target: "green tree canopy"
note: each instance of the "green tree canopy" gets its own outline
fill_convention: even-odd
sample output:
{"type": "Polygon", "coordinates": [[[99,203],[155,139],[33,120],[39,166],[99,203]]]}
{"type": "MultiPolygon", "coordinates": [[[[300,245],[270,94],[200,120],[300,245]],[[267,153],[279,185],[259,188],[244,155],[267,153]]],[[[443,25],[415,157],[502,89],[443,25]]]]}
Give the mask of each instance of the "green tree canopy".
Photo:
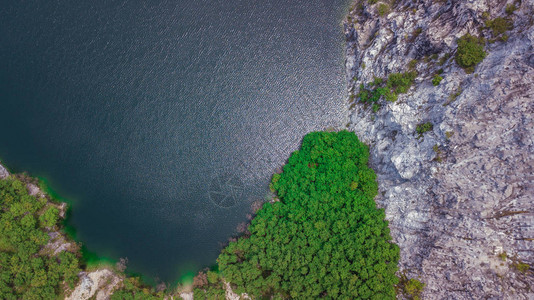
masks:
{"type": "Polygon", "coordinates": [[[477,64],[483,61],[487,54],[484,50],[484,46],[485,42],[483,38],[478,38],[469,34],[465,34],[465,35],[459,38],[457,42],[458,46],[456,56],[456,61],[466,72],[470,73],[474,72],[474,69],[477,64]]]}
{"type": "Polygon", "coordinates": [[[50,256],[39,254],[40,249],[48,242],[49,238],[44,227],[54,227],[57,223],[58,210],[47,204],[47,200],[43,198],[38,199],[28,194],[25,183],[13,178],[0,180],[0,299],[56,299],[63,293],[63,286],[67,285],[72,287],[78,278],[79,262],[75,254],[68,252],[62,252],[57,256],[50,256]]]}
{"type": "Polygon", "coordinates": [[[280,201],[266,204],[259,211],[249,227],[250,236],[241,238],[227,246],[218,258],[219,268],[224,278],[234,285],[236,292],[245,292],[255,297],[268,296],[304,299],[320,298],[369,299],[395,299],[394,285],[399,282],[395,274],[399,257],[399,248],[392,243],[384,211],[376,208],[374,198],[377,193],[376,174],[367,165],[369,154],[367,146],[359,141],[356,135],[347,131],[336,132],[313,132],[304,137],[301,148],[291,155],[281,174],[274,174],[271,185],[280,201]]]}

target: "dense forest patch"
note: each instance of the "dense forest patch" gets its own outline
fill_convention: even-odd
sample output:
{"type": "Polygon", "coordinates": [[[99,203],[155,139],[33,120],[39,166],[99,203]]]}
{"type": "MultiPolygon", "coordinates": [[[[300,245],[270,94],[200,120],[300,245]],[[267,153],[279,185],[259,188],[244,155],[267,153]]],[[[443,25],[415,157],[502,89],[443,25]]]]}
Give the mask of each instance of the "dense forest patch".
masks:
{"type": "Polygon", "coordinates": [[[245,292],[255,297],[268,296],[305,299],[315,298],[378,299],[395,299],[396,273],[400,249],[392,243],[384,212],[376,207],[374,198],[377,194],[376,174],[367,165],[369,154],[367,146],[359,141],[356,135],[347,131],[336,132],[314,132],[305,136],[300,150],[293,152],[281,174],[274,174],[271,185],[280,201],[265,204],[249,226],[250,235],[229,244],[218,258],[219,268],[225,279],[232,284],[237,293],[245,292]]]}
{"type": "Polygon", "coordinates": [[[77,275],[80,270],[80,264],[76,254],[64,251],[55,256],[43,254],[39,252],[49,239],[48,232],[50,228],[57,226],[59,210],[48,204],[46,198],[39,198],[29,195],[25,184],[19,180],[11,177],[0,181],[0,299],[55,299],[62,295],[64,290],[72,288],[78,279],[77,275]]]}
{"type": "MultiPolygon", "coordinates": [[[[25,181],[34,180],[26,176],[16,175],[0,180],[0,299],[59,299],[69,294],[79,280],[78,275],[81,270],[87,271],[79,247],[74,245],[72,249],[56,253],[46,247],[50,239],[49,234],[56,234],[63,229],[59,215],[60,211],[55,204],[49,201],[48,197],[38,197],[30,195],[25,181]]],[[[137,278],[127,277],[119,270],[114,271],[124,279],[110,299],[163,299],[163,293],[156,293],[155,289],[145,285],[137,278]]]]}

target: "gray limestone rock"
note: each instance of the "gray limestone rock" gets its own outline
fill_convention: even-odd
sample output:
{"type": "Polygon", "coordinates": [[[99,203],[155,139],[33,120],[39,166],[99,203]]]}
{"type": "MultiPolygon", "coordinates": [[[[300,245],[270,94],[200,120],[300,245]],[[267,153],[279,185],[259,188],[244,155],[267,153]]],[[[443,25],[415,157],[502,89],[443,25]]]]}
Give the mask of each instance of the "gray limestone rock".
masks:
{"type": "Polygon", "coordinates": [[[0,164],[0,179],[3,179],[9,176],[9,172],[0,164]]]}
{"type": "Polygon", "coordinates": [[[428,299],[534,299],[534,211],[534,1],[523,1],[512,15],[506,16],[505,6],[513,1],[476,0],[462,1],[398,0],[387,16],[378,17],[375,5],[365,5],[361,11],[356,4],[344,26],[346,39],[346,67],[349,93],[357,95],[361,85],[394,72],[406,72],[411,60],[418,59],[415,69],[418,73],[414,86],[405,94],[401,94],[396,102],[378,101],[383,105],[375,114],[370,108],[356,102],[352,107],[349,128],[371,147],[370,165],[377,171],[380,192],[376,203],[385,209],[393,239],[401,248],[400,268],[411,278],[418,278],[426,284],[422,297],[428,299]],[[497,40],[486,45],[487,57],[477,66],[473,74],[468,74],[455,63],[456,40],[466,33],[494,39],[490,30],[484,27],[485,11],[491,18],[506,17],[514,23],[506,41],[497,40]],[[434,128],[420,137],[414,131],[421,122],[431,122],[434,128]],[[430,81],[439,69],[443,70],[443,81],[436,87],[430,81]],[[524,273],[517,269],[518,263],[526,263],[532,267],[524,273]]]}

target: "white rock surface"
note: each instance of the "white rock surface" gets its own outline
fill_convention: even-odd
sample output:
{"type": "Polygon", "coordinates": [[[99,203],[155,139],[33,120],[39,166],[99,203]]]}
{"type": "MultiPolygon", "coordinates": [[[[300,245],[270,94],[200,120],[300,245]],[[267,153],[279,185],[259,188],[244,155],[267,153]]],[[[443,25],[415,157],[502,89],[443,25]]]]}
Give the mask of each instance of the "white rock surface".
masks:
{"type": "Polygon", "coordinates": [[[99,269],[89,273],[83,272],[80,273],[80,281],[73,292],[69,296],[64,299],[69,300],[86,300],[92,298],[98,300],[104,300],[109,299],[112,292],[120,283],[123,280],[113,272],[107,269],[99,269]]]}
{"type": "Polygon", "coordinates": [[[9,176],[9,173],[5,167],[3,167],[0,163],[0,179],[3,179],[9,176]]]}

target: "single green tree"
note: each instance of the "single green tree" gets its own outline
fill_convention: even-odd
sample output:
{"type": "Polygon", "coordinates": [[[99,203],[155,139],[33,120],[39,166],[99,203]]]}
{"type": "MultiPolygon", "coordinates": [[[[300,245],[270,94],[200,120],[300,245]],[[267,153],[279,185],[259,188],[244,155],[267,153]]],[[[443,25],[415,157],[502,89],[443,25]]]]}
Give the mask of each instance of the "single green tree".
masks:
{"type": "Polygon", "coordinates": [[[473,36],[469,34],[466,34],[457,40],[458,47],[456,55],[456,62],[468,73],[473,73],[475,66],[479,63],[485,58],[487,54],[484,50],[485,43],[484,39],[473,36]]]}

